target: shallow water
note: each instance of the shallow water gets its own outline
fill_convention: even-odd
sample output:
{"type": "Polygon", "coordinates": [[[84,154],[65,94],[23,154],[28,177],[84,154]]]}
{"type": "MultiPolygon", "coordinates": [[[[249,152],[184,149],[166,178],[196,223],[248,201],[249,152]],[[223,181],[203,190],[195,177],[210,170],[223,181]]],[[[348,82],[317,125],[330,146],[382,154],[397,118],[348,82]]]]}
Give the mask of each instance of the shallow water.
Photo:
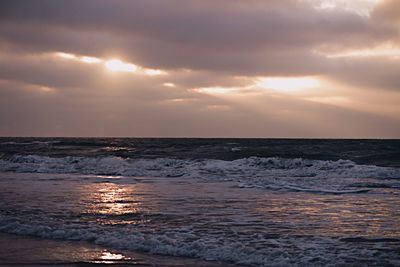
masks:
{"type": "MultiPolygon", "coordinates": [[[[151,151],[138,153],[131,157],[123,157],[111,154],[87,156],[88,142],[83,140],[80,147],[74,139],[74,148],[70,147],[71,155],[67,155],[65,146],[61,156],[51,142],[67,142],[63,140],[40,141],[34,140],[12,140],[11,146],[18,147],[13,154],[10,147],[2,148],[4,154],[0,162],[0,231],[43,238],[67,240],[82,240],[116,250],[131,250],[157,254],[200,258],[252,266],[321,265],[400,265],[400,170],[395,159],[378,159],[376,164],[357,163],[344,156],[343,159],[309,159],[254,156],[228,160],[228,156],[236,151],[225,152],[224,157],[182,157],[181,150],[188,150],[190,141],[185,139],[181,145],[175,139],[173,147],[168,147],[169,141],[158,140],[151,151]],[[170,155],[148,156],[156,150],[171,151],[170,155]],[[26,146],[25,153],[18,146],[26,146]],[[35,145],[41,146],[35,153],[35,145]]],[[[380,152],[373,149],[378,149],[373,140],[369,154],[378,154],[389,149],[389,144],[384,142],[380,152]]],[[[91,146],[109,147],[112,140],[91,146]]],[[[193,141],[192,147],[196,152],[198,141],[193,141]]],[[[229,141],[234,147],[238,142],[229,141]]],[[[337,144],[333,141],[332,150],[337,144]]],[[[396,146],[396,141],[389,141],[396,146]]]]}
{"type": "Polygon", "coordinates": [[[185,267],[189,266],[198,267],[233,267],[233,265],[227,265],[226,263],[205,261],[199,259],[165,256],[152,255],[125,250],[116,250],[105,248],[101,246],[82,241],[82,242],[48,239],[0,233],[0,266],[32,266],[36,267],[51,266],[82,267],[97,267],[102,266],[125,267],[148,267],[152,266],[157,267],[185,267]]]}

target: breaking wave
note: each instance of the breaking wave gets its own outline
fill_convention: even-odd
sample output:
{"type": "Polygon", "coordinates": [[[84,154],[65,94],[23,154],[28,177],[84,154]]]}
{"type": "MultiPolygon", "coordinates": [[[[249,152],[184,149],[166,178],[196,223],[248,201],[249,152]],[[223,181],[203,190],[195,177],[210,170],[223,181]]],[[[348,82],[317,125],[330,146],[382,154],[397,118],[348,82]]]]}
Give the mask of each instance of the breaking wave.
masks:
{"type": "Polygon", "coordinates": [[[101,175],[131,177],[177,177],[201,179],[205,181],[235,181],[239,187],[256,187],[274,190],[283,190],[301,191],[315,193],[330,193],[334,194],[363,193],[368,191],[371,187],[360,187],[360,181],[366,184],[376,184],[377,179],[384,183],[387,188],[397,188],[390,182],[384,180],[400,179],[400,168],[382,167],[371,165],[360,165],[348,160],[329,161],[302,159],[267,158],[253,157],[245,158],[229,161],[210,159],[190,160],[166,158],[150,159],[126,159],[119,157],[66,157],[60,158],[32,155],[25,156],[17,155],[6,159],[0,159],[0,171],[44,173],[56,173],[92,175],[101,175]],[[373,179],[373,183],[369,180],[364,181],[359,179],[373,179]]]}
{"type": "MultiPolygon", "coordinates": [[[[367,240],[372,246],[369,251],[360,245],[354,245],[354,242],[359,243],[365,240],[361,237],[343,239],[324,237],[298,236],[294,238],[282,238],[260,234],[251,237],[251,241],[234,235],[224,237],[209,235],[199,235],[191,230],[190,227],[166,231],[162,233],[142,232],[134,227],[108,227],[104,225],[84,225],[77,223],[64,224],[41,219],[28,223],[12,217],[0,215],[0,231],[20,235],[27,235],[52,239],[88,241],[100,245],[117,249],[128,249],[163,255],[191,257],[228,262],[250,266],[318,266],[359,265],[359,258],[374,266],[378,262],[390,265],[397,262],[398,256],[394,250],[387,250],[384,256],[380,254],[379,249],[374,247],[376,242],[388,241],[387,239],[379,238],[367,240]],[[375,257],[379,254],[380,258],[375,257]]],[[[390,239],[394,246],[398,245],[399,239],[390,239]]]]}

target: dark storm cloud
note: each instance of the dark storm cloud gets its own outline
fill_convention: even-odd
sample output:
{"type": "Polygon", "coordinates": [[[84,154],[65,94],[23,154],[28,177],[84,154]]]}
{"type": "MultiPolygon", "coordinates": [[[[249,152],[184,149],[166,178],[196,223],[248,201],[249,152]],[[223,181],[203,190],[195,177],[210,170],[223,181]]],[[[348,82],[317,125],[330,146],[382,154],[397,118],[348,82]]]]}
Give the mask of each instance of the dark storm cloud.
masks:
{"type": "Polygon", "coordinates": [[[191,71],[187,70],[172,72],[165,75],[153,76],[149,76],[138,73],[113,73],[106,70],[102,64],[86,64],[77,60],[65,59],[59,58],[56,53],[40,54],[30,54],[12,53],[9,50],[8,53],[0,53],[0,79],[28,84],[53,88],[67,94],[79,96],[109,96],[113,95],[134,96],[143,100],[158,101],[169,99],[184,98],[204,98],[205,96],[188,90],[201,87],[226,87],[243,86],[248,85],[250,81],[245,78],[236,78],[229,75],[224,75],[206,71],[191,71]],[[167,87],[163,85],[165,83],[173,83],[177,87],[167,87]]]}
{"type": "Polygon", "coordinates": [[[0,64],[0,79],[19,81],[26,83],[59,88],[85,88],[88,84],[94,80],[94,77],[98,77],[100,73],[105,71],[97,67],[90,68],[80,63],[61,61],[54,57],[46,57],[38,55],[24,55],[12,54],[0,54],[1,59],[0,64]]]}
{"type": "MultiPolygon", "coordinates": [[[[77,1],[79,0],[65,1],[40,0],[34,1],[3,1],[1,16],[5,21],[17,21],[21,23],[52,25],[71,29],[110,32],[114,34],[138,35],[175,43],[183,42],[202,47],[209,47],[226,49],[263,47],[268,41],[268,45],[283,45],[294,46],[316,42],[320,42],[321,36],[328,40],[332,40],[338,37],[357,35],[355,39],[364,36],[368,38],[371,34],[371,25],[358,17],[347,13],[334,14],[330,13],[320,14],[310,7],[295,1],[288,0],[278,1],[248,1],[244,2],[236,1],[178,1],[174,0],[160,1],[145,0],[137,1],[115,0],[117,1],[95,0],[77,1]]],[[[380,30],[372,33],[383,37],[386,33],[380,30]]]]}
{"type": "Polygon", "coordinates": [[[195,69],[228,70],[239,73],[261,73],[270,74],[277,73],[298,74],[315,72],[322,67],[309,52],[314,46],[328,43],[344,46],[355,46],[391,38],[396,33],[392,28],[375,25],[370,21],[348,12],[319,12],[307,5],[298,1],[201,1],[126,1],[122,0],[112,1],[99,0],[93,1],[53,1],[49,0],[21,1],[2,1],[0,15],[3,25],[0,30],[2,41],[12,47],[22,46],[26,49],[43,50],[62,50],[67,52],[103,55],[116,52],[133,61],[145,66],[164,68],[188,68],[195,69]]]}

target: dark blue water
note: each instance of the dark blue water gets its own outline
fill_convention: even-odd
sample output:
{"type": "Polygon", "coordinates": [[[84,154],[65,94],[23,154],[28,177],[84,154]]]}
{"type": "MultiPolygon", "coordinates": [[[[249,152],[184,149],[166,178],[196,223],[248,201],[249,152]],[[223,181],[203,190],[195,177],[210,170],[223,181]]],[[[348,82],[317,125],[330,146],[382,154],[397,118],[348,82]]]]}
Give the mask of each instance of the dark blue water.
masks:
{"type": "Polygon", "coordinates": [[[269,157],[298,158],[324,160],[337,160],[341,159],[350,160],[360,164],[370,164],[382,166],[391,166],[400,167],[400,140],[332,139],[204,139],[180,138],[176,139],[160,138],[0,138],[0,158],[9,157],[16,154],[21,155],[38,155],[55,157],[74,156],[94,157],[103,156],[114,156],[126,158],[160,158],[164,157],[184,159],[213,159],[232,160],[250,157],[269,157]]]}

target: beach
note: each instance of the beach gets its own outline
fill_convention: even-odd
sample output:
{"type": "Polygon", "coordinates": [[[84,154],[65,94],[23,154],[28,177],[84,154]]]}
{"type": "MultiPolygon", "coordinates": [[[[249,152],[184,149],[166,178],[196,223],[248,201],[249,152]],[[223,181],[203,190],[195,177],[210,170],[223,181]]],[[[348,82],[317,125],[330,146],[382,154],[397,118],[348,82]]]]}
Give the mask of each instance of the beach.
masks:
{"type": "Polygon", "coordinates": [[[129,266],[146,267],[150,266],[171,267],[182,267],[186,266],[203,267],[211,267],[238,266],[225,263],[211,262],[187,258],[152,255],[130,251],[119,251],[111,249],[106,249],[101,246],[97,246],[88,242],[53,240],[39,238],[35,237],[15,235],[0,233],[0,266],[34,266],[32,267],[49,266],[84,267],[95,266],[113,266],[120,267],[129,266]]]}

